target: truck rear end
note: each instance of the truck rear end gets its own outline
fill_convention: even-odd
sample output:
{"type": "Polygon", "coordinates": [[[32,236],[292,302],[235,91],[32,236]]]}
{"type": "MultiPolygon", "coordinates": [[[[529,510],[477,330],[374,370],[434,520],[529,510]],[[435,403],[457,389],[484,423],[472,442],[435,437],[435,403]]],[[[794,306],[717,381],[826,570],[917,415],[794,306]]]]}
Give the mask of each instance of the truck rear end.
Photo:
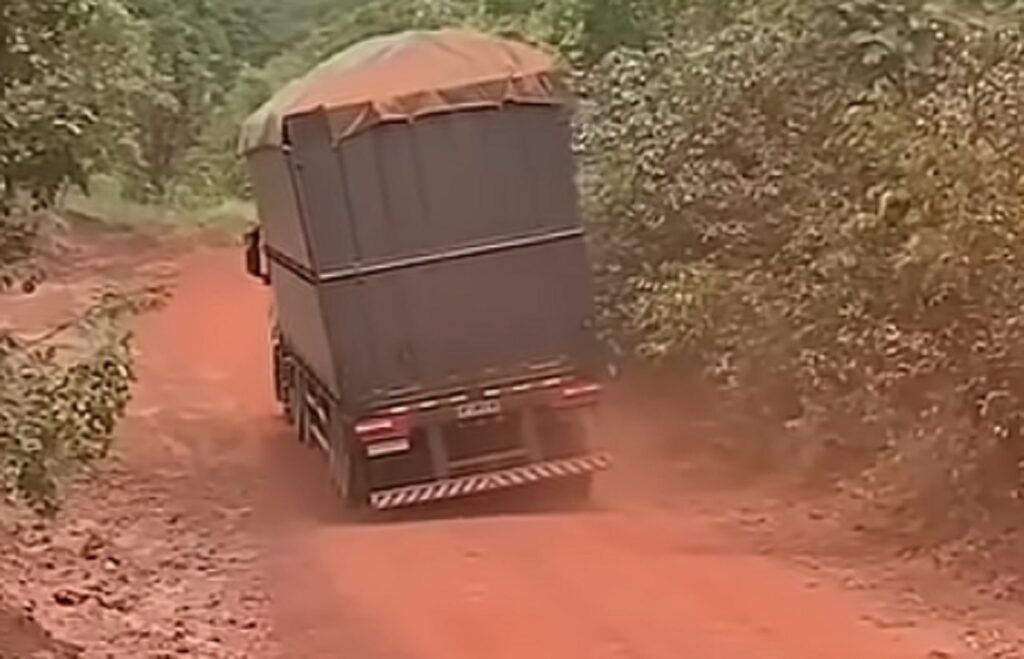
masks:
{"type": "Polygon", "coordinates": [[[356,423],[355,432],[366,451],[370,502],[375,509],[386,509],[531,484],[554,479],[573,479],[575,494],[585,497],[590,490],[591,474],[610,465],[608,456],[589,453],[586,411],[599,400],[599,385],[566,377],[552,376],[536,379],[526,378],[449,396],[430,397],[385,409],[356,423]]]}
{"type": "Polygon", "coordinates": [[[590,270],[576,196],[567,97],[548,58],[524,46],[472,33],[446,31],[388,36],[338,56],[295,84],[252,119],[243,137],[259,206],[268,279],[275,299],[275,389],[301,439],[326,450],[333,480],[347,503],[385,509],[559,479],[583,495],[589,490],[592,473],[608,467],[611,458],[590,449],[588,422],[600,398],[603,364],[595,330],[590,270]]]}

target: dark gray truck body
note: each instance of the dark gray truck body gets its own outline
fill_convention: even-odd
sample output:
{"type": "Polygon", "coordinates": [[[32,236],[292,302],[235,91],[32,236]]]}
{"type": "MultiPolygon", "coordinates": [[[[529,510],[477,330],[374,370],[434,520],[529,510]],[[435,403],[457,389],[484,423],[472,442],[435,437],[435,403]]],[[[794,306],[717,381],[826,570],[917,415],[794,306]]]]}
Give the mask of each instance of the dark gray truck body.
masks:
{"type": "Polygon", "coordinates": [[[264,226],[279,326],[292,351],[308,365],[322,385],[357,413],[397,398],[518,376],[539,368],[571,368],[596,376],[601,366],[599,347],[594,335],[591,278],[578,209],[567,118],[562,107],[508,105],[503,108],[435,115],[416,122],[383,124],[332,146],[322,113],[289,118],[285,125],[289,144],[285,149],[264,148],[249,155],[256,196],[264,226]]]}
{"type": "Polygon", "coordinates": [[[604,363],[594,327],[592,279],[577,199],[568,112],[564,106],[506,103],[501,106],[431,114],[412,121],[384,122],[342,139],[332,139],[329,115],[316,111],[288,116],[283,120],[281,146],[265,145],[247,153],[262,227],[263,245],[275,308],[275,391],[304,443],[319,444],[328,455],[331,478],[346,504],[386,509],[546,481],[568,484],[573,494],[588,494],[592,473],[610,465],[609,457],[591,450],[585,423],[599,396],[604,363]]]}

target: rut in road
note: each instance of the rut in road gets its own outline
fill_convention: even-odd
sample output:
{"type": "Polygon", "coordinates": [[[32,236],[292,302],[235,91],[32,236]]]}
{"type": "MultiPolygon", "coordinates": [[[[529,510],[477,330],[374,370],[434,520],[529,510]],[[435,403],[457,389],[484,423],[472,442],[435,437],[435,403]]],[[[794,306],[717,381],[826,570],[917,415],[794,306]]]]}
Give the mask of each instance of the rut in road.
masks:
{"type": "Polygon", "coordinates": [[[204,249],[184,259],[175,298],[167,308],[143,320],[138,336],[143,368],[139,405],[190,408],[190,426],[163,428],[133,448],[135,461],[171,455],[191,471],[181,487],[205,487],[214,506],[218,487],[246,493],[259,521],[255,526],[283,656],[297,658],[408,659],[913,659],[975,656],[958,642],[954,630],[934,620],[891,626],[877,624],[882,603],[812,576],[795,567],[756,553],[697,514],[675,513],[599,490],[595,506],[586,510],[510,511],[493,503],[467,502],[371,523],[344,523],[336,514],[323,464],[313,452],[293,442],[272,401],[269,375],[267,293],[243,275],[240,254],[236,249],[204,249]],[[216,432],[190,433],[201,421],[216,432]]]}

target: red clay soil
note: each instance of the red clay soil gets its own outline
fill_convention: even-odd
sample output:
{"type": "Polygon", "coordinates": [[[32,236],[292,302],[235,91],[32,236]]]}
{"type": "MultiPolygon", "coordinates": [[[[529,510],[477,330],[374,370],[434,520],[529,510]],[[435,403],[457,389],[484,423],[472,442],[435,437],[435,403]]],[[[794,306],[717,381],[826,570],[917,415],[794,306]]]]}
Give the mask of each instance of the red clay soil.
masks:
{"type": "Polygon", "coordinates": [[[618,484],[625,476],[612,476],[599,489],[595,504],[583,510],[552,510],[514,498],[452,503],[431,510],[394,515],[373,523],[346,522],[338,515],[319,455],[294,443],[272,400],[268,359],[267,291],[244,276],[238,249],[201,249],[182,259],[177,293],[168,307],[141,320],[138,335],[143,377],[131,419],[121,432],[124,468],[153,482],[197,520],[209,519],[205,534],[230,543],[230,534],[242,535],[233,546],[251,546],[256,555],[248,565],[269,601],[269,622],[276,644],[254,644],[225,654],[194,652],[186,656],[384,659],[930,659],[998,656],[967,647],[960,627],[922,614],[894,622],[887,596],[851,588],[819,571],[758,551],[743,536],[725,531],[717,518],[702,510],[667,506],[618,484]]]}

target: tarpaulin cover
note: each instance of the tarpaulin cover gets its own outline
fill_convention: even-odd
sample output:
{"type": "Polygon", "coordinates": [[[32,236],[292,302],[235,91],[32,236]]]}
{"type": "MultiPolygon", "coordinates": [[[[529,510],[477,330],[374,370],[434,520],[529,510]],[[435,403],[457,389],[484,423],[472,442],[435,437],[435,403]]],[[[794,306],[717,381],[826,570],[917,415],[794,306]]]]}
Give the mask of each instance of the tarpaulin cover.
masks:
{"type": "Polygon", "coordinates": [[[342,51],[284,87],[246,121],[242,129],[239,148],[245,152],[264,146],[281,146],[283,120],[289,116],[324,110],[328,117],[335,142],[384,121],[409,120],[432,113],[498,106],[507,103],[558,104],[568,101],[568,93],[552,59],[542,51],[521,43],[465,30],[440,30],[436,31],[410,31],[367,40],[342,51]]]}

